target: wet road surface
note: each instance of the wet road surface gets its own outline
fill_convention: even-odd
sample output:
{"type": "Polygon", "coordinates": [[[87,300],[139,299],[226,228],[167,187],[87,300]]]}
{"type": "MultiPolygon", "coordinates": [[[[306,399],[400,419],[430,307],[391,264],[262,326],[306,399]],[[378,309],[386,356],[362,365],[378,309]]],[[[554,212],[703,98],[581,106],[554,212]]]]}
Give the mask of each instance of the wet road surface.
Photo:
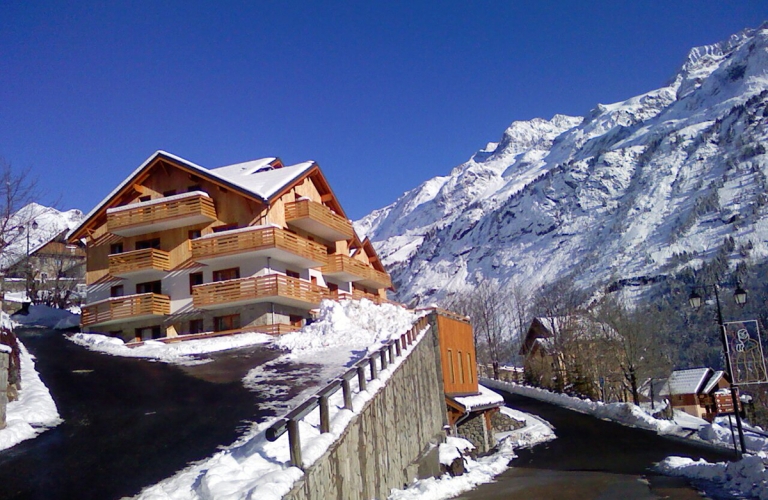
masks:
{"type": "Polygon", "coordinates": [[[654,432],[623,426],[525,397],[503,393],[508,406],[539,416],[555,426],[556,439],[529,449],[517,451],[518,457],[511,462],[511,468],[496,478],[496,482],[484,485],[457,498],[491,500],[517,498],[527,498],[539,500],[598,499],[619,499],[624,500],[665,498],[680,499],[700,499],[699,493],[684,480],[655,475],[650,467],[670,455],[687,456],[695,459],[704,458],[710,461],[722,461],[731,459],[732,453],[718,451],[690,443],[660,437],[654,432]]]}
{"type": "Polygon", "coordinates": [[[60,332],[36,329],[18,329],[17,334],[27,348],[36,358],[36,369],[52,394],[64,423],[14,447],[0,452],[0,499],[109,499],[138,494],[141,489],[169,476],[189,463],[212,455],[218,447],[234,442],[247,423],[260,420],[271,414],[259,408],[260,397],[242,386],[239,378],[252,366],[272,359],[281,353],[265,348],[252,348],[238,360],[199,366],[193,376],[176,366],[138,359],[116,357],[89,351],[65,339],[60,332]]]}

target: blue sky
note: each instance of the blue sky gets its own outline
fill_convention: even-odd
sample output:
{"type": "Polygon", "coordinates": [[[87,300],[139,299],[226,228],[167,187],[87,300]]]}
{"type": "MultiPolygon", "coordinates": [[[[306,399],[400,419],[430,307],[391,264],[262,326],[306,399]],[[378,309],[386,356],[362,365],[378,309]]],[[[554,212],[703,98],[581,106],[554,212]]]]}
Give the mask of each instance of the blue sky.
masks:
{"type": "Polygon", "coordinates": [[[277,2],[273,1],[171,2],[18,2],[0,0],[0,156],[17,168],[30,168],[44,192],[43,203],[57,202],[59,208],[89,210],[158,148],[210,168],[267,156],[279,156],[288,164],[311,159],[318,161],[351,219],[393,202],[403,192],[436,175],[444,175],[490,141],[496,141],[512,121],[563,114],[583,115],[598,103],[616,102],[663,85],[679,69],[690,47],[717,42],[746,27],[756,27],[768,18],[768,1],[512,2],[277,2]]]}

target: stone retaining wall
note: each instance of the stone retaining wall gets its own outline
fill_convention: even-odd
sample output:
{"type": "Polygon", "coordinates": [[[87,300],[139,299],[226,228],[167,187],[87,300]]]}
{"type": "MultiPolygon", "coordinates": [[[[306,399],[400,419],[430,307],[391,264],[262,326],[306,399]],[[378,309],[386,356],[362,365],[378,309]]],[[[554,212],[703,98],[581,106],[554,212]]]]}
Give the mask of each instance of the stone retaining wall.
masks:
{"type": "Polygon", "coordinates": [[[6,428],[6,409],[8,400],[7,395],[9,364],[9,353],[0,350],[0,429],[6,428]]]}
{"type": "Polygon", "coordinates": [[[387,383],[352,421],[337,442],[313,465],[305,471],[304,477],[284,498],[292,500],[311,500],[320,499],[357,500],[384,499],[388,497],[392,488],[401,488],[419,477],[438,475],[440,471],[436,445],[443,440],[443,427],[447,423],[436,324],[432,322],[432,328],[397,369],[387,383]]]}

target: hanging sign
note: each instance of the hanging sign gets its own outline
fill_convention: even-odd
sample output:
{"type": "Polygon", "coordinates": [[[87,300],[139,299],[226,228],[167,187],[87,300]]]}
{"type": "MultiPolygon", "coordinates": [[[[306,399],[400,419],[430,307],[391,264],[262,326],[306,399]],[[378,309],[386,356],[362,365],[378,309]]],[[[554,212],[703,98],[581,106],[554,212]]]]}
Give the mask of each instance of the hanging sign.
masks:
{"type": "Polygon", "coordinates": [[[763,352],[758,323],[755,319],[746,321],[726,322],[723,326],[727,342],[727,355],[729,356],[732,370],[733,384],[738,385],[764,383],[768,382],[768,373],[763,352]]]}

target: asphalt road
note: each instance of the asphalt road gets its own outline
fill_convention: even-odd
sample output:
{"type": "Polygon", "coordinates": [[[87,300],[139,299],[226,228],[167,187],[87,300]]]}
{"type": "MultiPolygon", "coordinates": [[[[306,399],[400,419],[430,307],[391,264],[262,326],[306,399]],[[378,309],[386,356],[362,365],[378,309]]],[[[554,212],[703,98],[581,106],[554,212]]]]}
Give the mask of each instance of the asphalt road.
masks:
{"type": "MultiPolygon", "coordinates": [[[[189,463],[212,455],[218,446],[234,442],[246,423],[259,420],[268,414],[259,408],[259,396],[245,389],[237,376],[222,376],[226,371],[212,365],[194,376],[174,366],[137,359],[115,357],[89,351],[65,339],[59,331],[18,329],[17,334],[29,351],[37,358],[36,367],[43,381],[50,389],[64,423],[8,450],[0,451],[0,499],[110,499],[135,495],[144,487],[170,476],[189,463]]],[[[245,371],[249,366],[270,360],[280,353],[267,349],[250,348],[246,361],[235,361],[235,372],[245,371]]]]}
{"type": "Polygon", "coordinates": [[[514,498],[527,498],[540,500],[597,499],[619,499],[624,500],[665,498],[682,499],[700,499],[699,493],[684,480],[659,476],[652,471],[653,465],[670,455],[685,456],[696,459],[704,458],[710,461],[722,461],[732,459],[732,453],[722,452],[706,447],[661,437],[654,432],[623,426],[522,396],[504,394],[508,406],[539,416],[555,426],[556,439],[527,450],[518,450],[518,457],[510,463],[511,468],[496,478],[494,483],[484,485],[458,498],[491,500],[514,498]]]}

